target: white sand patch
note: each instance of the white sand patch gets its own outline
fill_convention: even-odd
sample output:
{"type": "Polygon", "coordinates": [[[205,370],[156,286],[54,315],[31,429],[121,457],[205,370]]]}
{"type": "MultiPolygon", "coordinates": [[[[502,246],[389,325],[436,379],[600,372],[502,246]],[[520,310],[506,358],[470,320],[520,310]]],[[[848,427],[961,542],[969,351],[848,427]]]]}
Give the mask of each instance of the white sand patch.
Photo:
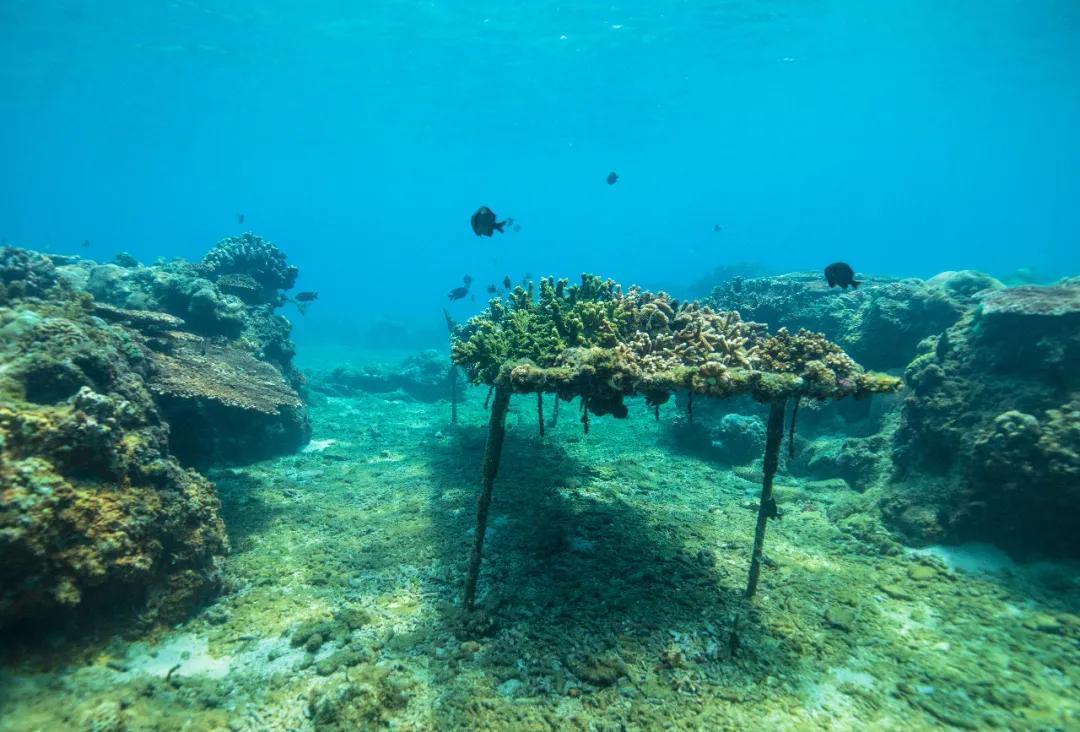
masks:
{"type": "Polygon", "coordinates": [[[873,676],[868,673],[860,671],[854,671],[845,667],[834,667],[829,669],[829,673],[841,684],[848,684],[866,689],[872,689],[875,685],[875,680],[873,676]]]}
{"type": "Polygon", "coordinates": [[[992,574],[1013,571],[1016,566],[1014,561],[1002,550],[990,544],[977,542],[970,542],[954,546],[934,545],[919,549],[910,550],[913,554],[938,558],[952,571],[958,570],[972,574],[992,574]]]}
{"type": "Polygon", "coordinates": [[[165,678],[175,668],[174,674],[185,676],[194,676],[199,675],[211,678],[223,678],[230,670],[231,656],[216,658],[209,654],[207,639],[188,633],[171,637],[157,646],[149,646],[139,643],[132,646],[127,656],[128,664],[128,673],[135,675],[143,674],[165,678]]]}
{"type": "Polygon", "coordinates": [[[302,450],[303,453],[318,453],[337,443],[338,441],[334,439],[324,439],[320,440],[311,440],[302,450]]]}

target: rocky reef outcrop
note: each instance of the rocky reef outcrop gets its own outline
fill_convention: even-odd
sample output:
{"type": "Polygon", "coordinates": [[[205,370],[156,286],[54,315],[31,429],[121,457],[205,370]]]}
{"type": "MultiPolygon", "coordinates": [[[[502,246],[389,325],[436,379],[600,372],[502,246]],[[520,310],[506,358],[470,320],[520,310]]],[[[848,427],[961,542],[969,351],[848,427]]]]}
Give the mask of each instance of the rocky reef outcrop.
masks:
{"type": "Polygon", "coordinates": [[[141,332],[154,352],[152,388],[166,420],[173,426],[170,435],[173,452],[188,464],[202,467],[215,463],[241,463],[294,451],[308,440],[311,431],[300,395],[306,381],[292,363],[296,348],[290,339],[291,323],[274,310],[285,302],[284,290],[294,285],[298,272],[274,244],[250,233],[221,240],[198,264],[176,259],[145,267],[127,257],[105,265],[86,260],[63,261],[55,270],[62,281],[94,298],[97,316],[141,332]]]}
{"type": "Polygon", "coordinates": [[[1001,283],[982,273],[963,271],[943,273],[929,280],[865,277],[860,288],[846,291],[830,289],[820,273],[799,273],[757,278],[736,278],[714,289],[707,301],[713,308],[738,311],[744,320],[769,324],[770,328],[806,329],[822,333],[867,367],[882,370],[902,368],[913,357],[917,344],[926,337],[938,334],[955,322],[971,304],[973,295],[981,290],[1001,288],[1001,283]]]}
{"type": "Polygon", "coordinates": [[[7,248],[0,255],[0,471],[0,627],[14,622],[84,614],[101,605],[122,604],[139,609],[147,622],[172,620],[219,587],[221,563],[228,547],[214,486],[199,474],[182,466],[169,451],[169,428],[151,392],[153,365],[147,337],[125,326],[111,324],[94,314],[92,300],[67,286],[50,259],[32,252],[7,248]]]}
{"type": "Polygon", "coordinates": [[[884,503],[885,515],[912,542],[951,541],[973,538],[990,540],[1020,552],[1041,551],[1080,557],[1080,420],[1080,288],[1075,282],[1052,286],[1023,286],[981,293],[978,304],[941,335],[925,340],[906,374],[908,386],[896,440],[896,484],[884,503]]]}
{"type": "MultiPolygon", "coordinates": [[[[446,355],[434,350],[428,350],[406,358],[395,367],[382,363],[372,363],[359,366],[339,366],[329,371],[313,375],[310,380],[310,386],[313,390],[333,396],[349,396],[359,392],[400,395],[423,402],[432,402],[450,399],[453,381],[450,372],[450,364],[446,355]]],[[[459,379],[456,385],[458,400],[464,397],[464,379],[459,379]]]]}

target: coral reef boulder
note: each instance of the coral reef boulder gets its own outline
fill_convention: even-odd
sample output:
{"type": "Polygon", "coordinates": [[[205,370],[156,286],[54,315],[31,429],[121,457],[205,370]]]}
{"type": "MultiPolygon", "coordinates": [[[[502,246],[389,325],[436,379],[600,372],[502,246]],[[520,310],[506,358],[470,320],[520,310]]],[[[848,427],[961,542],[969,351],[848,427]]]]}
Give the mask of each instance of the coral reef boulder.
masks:
{"type": "Polygon", "coordinates": [[[292,363],[296,350],[291,338],[291,322],[274,311],[284,299],[277,287],[292,286],[297,270],[284,264],[285,256],[275,245],[250,234],[220,242],[199,265],[172,259],[147,267],[135,262],[100,264],[85,260],[67,262],[58,268],[62,280],[77,288],[81,287],[94,298],[95,314],[107,321],[124,325],[143,337],[155,355],[150,379],[159,405],[171,425],[172,450],[185,464],[206,467],[213,463],[236,464],[294,451],[307,440],[310,432],[304,405],[297,394],[306,381],[292,363]],[[258,392],[273,393],[274,408],[264,410],[258,392]],[[232,385],[242,385],[245,396],[220,398],[232,385]],[[186,379],[183,389],[173,388],[186,379]]]}
{"type": "Polygon", "coordinates": [[[276,303],[279,297],[278,292],[292,288],[300,271],[295,267],[287,264],[285,254],[275,245],[259,236],[248,232],[239,236],[222,239],[203,259],[199,267],[211,278],[220,282],[224,279],[229,288],[246,288],[245,299],[255,304],[276,303]]]}
{"type": "Polygon", "coordinates": [[[914,279],[867,277],[859,289],[843,292],[829,288],[821,275],[816,273],[796,273],[777,276],[734,280],[714,289],[707,301],[713,308],[737,311],[744,319],[768,324],[771,328],[805,329],[821,333],[867,367],[882,370],[902,368],[911,358],[919,341],[942,331],[957,320],[970,303],[970,294],[914,279]]]}
{"type": "Polygon", "coordinates": [[[982,290],[979,304],[937,339],[928,339],[906,373],[909,388],[896,435],[897,483],[883,505],[887,517],[913,541],[980,539],[994,541],[1019,552],[1045,552],[1080,557],[1080,515],[1074,510],[1080,495],[1080,371],[1075,366],[1080,360],[1080,286],[1066,284],[982,290]],[[919,519],[910,520],[917,505],[919,519]]]}
{"type": "Polygon", "coordinates": [[[222,561],[228,546],[213,484],[179,464],[168,450],[168,429],[143,378],[148,364],[143,348],[125,327],[108,325],[85,310],[84,302],[76,299],[51,301],[21,300],[0,309],[0,470],[0,627],[24,619],[45,620],[104,605],[124,605],[141,610],[144,621],[172,621],[219,587],[222,561]]]}
{"type": "Polygon", "coordinates": [[[0,249],[0,303],[20,297],[41,297],[58,282],[56,268],[48,257],[33,251],[6,246],[0,249]]]}
{"type": "Polygon", "coordinates": [[[747,464],[756,460],[763,454],[766,437],[765,424],[760,417],[752,415],[726,414],[721,418],[712,435],[714,445],[724,459],[732,464],[747,464]]]}
{"type": "MultiPolygon", "coordinates": [[[[333,396],[349,396],[358,392],[403,395],[421,402],[432,402],[449,399],[451,395],[451,377],[449,371],[450,366],[445,355],[433,350],[427,350],[419,354],[408,357],[395,367],[380,363],[372,363],[361,366],[342,366],[314,376],[311,380],[311,388],[333,396]]],[[[458,383],[458,399],[464,397],[463,384],[458,383]]]]}
{"type": "Polygon", "coordinates": [[[166,352],[153,352],[150,356],[152,367],[148,381],[163,414],[171,425],[170,444],[174,453],[187,464],[203,468],[218,464],[246,463],[276,455],[294,452],[310,439],[310,427],[304,402],[276,368],[241,349],[203,342],[180,341],[166,352]]]}

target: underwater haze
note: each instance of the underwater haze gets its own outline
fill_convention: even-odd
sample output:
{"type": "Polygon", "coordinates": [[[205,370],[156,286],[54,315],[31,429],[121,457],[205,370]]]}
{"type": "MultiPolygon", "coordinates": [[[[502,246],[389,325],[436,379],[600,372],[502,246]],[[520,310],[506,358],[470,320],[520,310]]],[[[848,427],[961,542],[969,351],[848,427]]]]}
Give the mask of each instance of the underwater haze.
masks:
{"type": "Polygon", "coordinates": [[[43,0],[0,0],[0,732],[458,732],[1080,730],[1080,0],[43,0]]]}
{"type": "Polygon", "coordinates": [[[1025,266],[1052,280],[1080,266],[1076,213],[1080,188],[1080,5],[1067,1],[911,2],[391,2],[38,2],[7,0],[0,8],[0,233],[10,242],[67,253],[87,239],[100,258],[124,249],[142,260],[198,254],[224,234],[253,230],[281,244],[303,271],[302,288],[319,290],[323,305],[299,325],[299,339],[384,317],[439,331],[438,306],[466,272],[481,284],[526,274],[602,272],[619,280],[675,289],[715,266],[750,259],[771,271],[814,270],[841,259],[868,273],[923,276],[968,267],[1002,275],[1025,266]],[[520,233],[478,240],[467,218],[481,204],[521,224],[520,233]],[[603,182],[611,169],[622,176],[613,188],[603,182]]]}

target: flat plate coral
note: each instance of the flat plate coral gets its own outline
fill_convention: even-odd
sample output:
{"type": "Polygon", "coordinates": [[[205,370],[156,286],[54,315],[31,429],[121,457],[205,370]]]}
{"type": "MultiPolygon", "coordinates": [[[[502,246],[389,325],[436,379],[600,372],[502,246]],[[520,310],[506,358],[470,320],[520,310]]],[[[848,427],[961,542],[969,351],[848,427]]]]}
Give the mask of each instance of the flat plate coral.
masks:
{"type": "Polygon", "coordinates": [[[228,406],[276,415],[284,407],[303,407],[303,402],[274,367],[239,349],[207,343],[202,346],[184,345],[168,353],[153,353],[154,374],[150,381],[151,390],[155,393],[193,399],[208,399],[228,406]]]}

